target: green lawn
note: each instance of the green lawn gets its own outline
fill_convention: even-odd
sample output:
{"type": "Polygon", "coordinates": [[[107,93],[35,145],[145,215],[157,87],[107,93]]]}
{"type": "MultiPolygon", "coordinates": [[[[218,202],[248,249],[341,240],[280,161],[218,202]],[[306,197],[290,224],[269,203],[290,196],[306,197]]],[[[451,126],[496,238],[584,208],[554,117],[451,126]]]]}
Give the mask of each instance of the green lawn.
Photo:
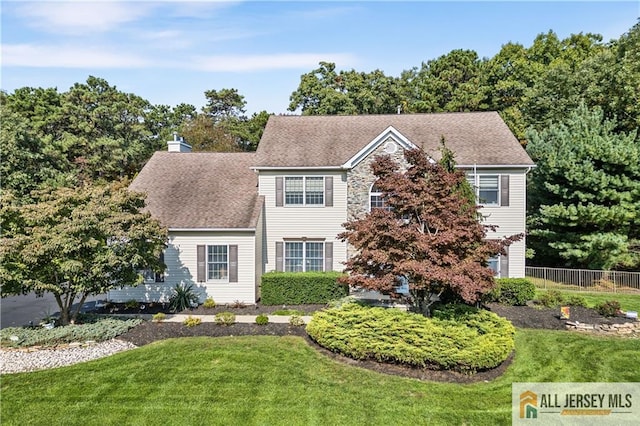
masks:
{"type": "Polygon", "coordinates": [[[53,370],[2,376],[1,420],[3,425],[278,425],[439,425],[487,425],[510,424],[511,383],[530,381],[640,381],[640,340],[595,337],[565,332],[518,330],[516,337],[516,358],[505,374],[494,382],[462,385],[429,382],[384,375],[338,363],[320,354],[299,337],[250,336],[246,337],[172,339],[92,362],[53,370]]]}

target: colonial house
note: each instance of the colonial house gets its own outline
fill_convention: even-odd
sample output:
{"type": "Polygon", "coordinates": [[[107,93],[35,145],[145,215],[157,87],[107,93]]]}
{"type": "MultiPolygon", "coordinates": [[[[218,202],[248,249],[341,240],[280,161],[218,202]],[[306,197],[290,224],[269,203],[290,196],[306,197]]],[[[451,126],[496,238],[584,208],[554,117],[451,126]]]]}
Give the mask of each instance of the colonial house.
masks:
{"type": "MultiPolygon", "coordinates": [[[[350,254],[348,244],[337,239],[344,222],[362,215],[382,202],[370,165],[377,155],[387,154],[402,163],[404,150],[420,148],[436,161],[440,158],[439,145],[443,136],[459,167],[465,171],[482,205],[483,221],[499,227],[488,238],[525,232],[526,173],[535,165],[496,112],[428,114],[336,116],[270,116],[256,153],[190,153],[190,147],[181,140],[170,141],[168,152],[156,152],[132,183],[130,189],[147,193],[147,209],[169,229],[169,241],[163,257],[168,270],[162,275],[148,274],[144,285],[109,292],[108,298],[114,301],[167,301],[176,284],[191,284],[199,291],[201,300],[211,296],[218,303],[234,302],[255,303],[260,298],[260,277],[267,271],[315,271],[340,270],[350,254]]],[[[524,277],[525,239],[510,245],[507,255],[490,259],[490,265],[501,277],[524,277]]]]}

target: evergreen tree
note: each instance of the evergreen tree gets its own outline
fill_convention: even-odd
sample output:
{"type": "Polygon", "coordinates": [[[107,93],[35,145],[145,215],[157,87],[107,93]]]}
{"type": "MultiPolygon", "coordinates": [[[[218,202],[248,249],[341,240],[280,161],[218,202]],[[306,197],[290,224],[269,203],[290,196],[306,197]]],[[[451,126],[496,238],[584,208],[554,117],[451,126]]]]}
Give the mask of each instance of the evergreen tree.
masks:
{"type": "Polygon", "coordinates": [[[615,133],[616,121],[604,119],[601,108],[589,109],[582,104],[563,122],[555,122],[542,131],[531,130],[528,134],[528,152],[537,165],[530,175],[529,202],[529,232],[528,245],[536,251],[535,263],[546,266],[559,266],[598,269],[625,268],[636,268],[640,266],[640,143],[636,138],[636,133],[615,133]]]}

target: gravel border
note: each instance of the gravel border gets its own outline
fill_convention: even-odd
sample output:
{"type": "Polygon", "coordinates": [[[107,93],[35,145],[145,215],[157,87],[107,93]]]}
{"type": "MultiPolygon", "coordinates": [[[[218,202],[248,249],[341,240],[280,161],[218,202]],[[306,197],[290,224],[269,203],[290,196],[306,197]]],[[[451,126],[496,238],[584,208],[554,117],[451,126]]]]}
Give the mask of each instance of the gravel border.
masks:
{"type": "Polygon", "coordinates": [[[75,347],[71,346],[62,348],[45,348],[34,350],[33,348],[19,349],[6,349],[0,350],[0,374],[6,374],[22,372],[29,372],[66,366],[97,359],[112,355],[116,353],[136,348],[137,346],[129,342],[117,339],[75,347]]]}

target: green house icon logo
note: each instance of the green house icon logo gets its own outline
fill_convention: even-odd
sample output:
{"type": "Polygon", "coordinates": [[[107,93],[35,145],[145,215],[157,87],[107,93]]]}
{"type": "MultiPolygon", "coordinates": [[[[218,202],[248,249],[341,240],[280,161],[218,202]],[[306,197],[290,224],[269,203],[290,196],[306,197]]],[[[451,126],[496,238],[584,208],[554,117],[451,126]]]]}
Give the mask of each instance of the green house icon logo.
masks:
{"type": "Polygon", "coordinates": [[[538,404],[537,403],[537,394],[528,390],[520,394],[519,415],[520,418],[532,419],[537,417],[538,404]]]}

